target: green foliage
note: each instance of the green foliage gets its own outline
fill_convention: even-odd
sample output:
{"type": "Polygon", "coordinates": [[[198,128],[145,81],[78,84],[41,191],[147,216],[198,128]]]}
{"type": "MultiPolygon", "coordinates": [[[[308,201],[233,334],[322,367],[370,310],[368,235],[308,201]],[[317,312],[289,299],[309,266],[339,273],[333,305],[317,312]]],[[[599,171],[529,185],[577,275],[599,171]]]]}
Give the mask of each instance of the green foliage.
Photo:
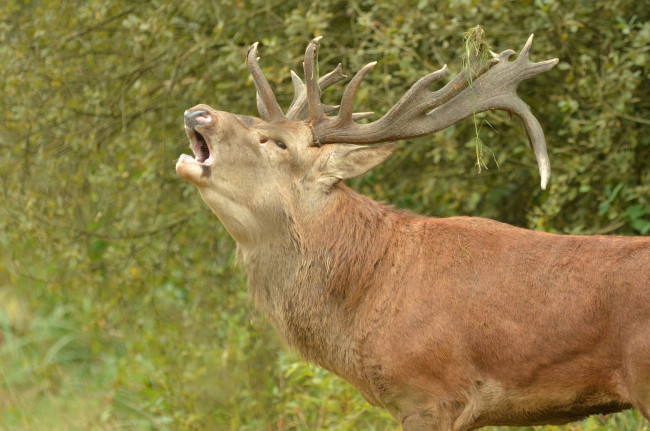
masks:
{"type": "MultiPolygon", "coordinates": [[[[453,74],[462,69],[463,31],[480,24],[493,50],[520,49],[531,31],[536,34],[531,55],[534,61],[560,57],[558,67],[522,85],[520,92],[545,127],[553,172],[548,192],[539,191],[536,164],[520,126],[499,111],[480,115],[433,136],[404,143],[387,164],[352,184],[363,193],[421,213],[439,216],[478,215],[536,229],[572,233],[648,234],[650,230],[650,16],[645,2],[619,1],[418,1],[409,5],[387,0],[323,0],[311,3],[281,0],[229,0],[164,2],[7,0],[0,4],[0,412],[1,430],[178,429],[243,430],[396,429],[387,413],[371,407],[344,381],[285,352],[266,323],[247,304],[243,271],[233,265],[234,243],[191,186],[176,178],[173,162],[187,147],[182,125],[182,111],[200,102],[241,114],[255,114],[254,88],[243,61],[248,44],[260,40],[261,64],[284,107],[292,98],[288,68],[299,69],[306,43],[315,35],[325,35],[320,52],[320,71],[330,71],[340,60],[350,73],[372,60],[380,61],[358,93],[357,110],[383,113],[421,76],[447,62],[453,74]],[[475,166],[476,136],[491,151],[480,175],[475,166]]],[[[650,429],[636,413],[629,412],[562,427],[539,427],[548,430],[650,429]]],[[[326,91],[325,100],[336,104],[342,89],[326,91]]]]}

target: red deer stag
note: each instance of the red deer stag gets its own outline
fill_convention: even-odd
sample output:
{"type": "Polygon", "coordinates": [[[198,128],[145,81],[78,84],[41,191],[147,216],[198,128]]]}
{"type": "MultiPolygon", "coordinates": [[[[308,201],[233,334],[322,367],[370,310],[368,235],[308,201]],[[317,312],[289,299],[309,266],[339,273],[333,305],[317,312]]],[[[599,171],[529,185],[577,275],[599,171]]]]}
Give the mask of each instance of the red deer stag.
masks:
{"type": "Polygon", "coordinates": [[[520,116],[536,156],[544,189],[551,172],[541,125],[516,93],[518,84],[557,65],[557,59],[534,63],[528,58],[532,35],[515,61],[508,60],[515,52],[507,49],[480,68],[460,73],[441,89],[431,93],[429,86],[447,73],[446,67],[420,78],[382,118],[365,124],[354,121],[370,114],[353,112],[353,100],[363,78],[376,63],[363,67],[348,84],[336,116],[328,115],[336,108],[320,103],[320,91],[345,78],[340,67],[319,79],[315,59],[320,37],[307,46],[304,62],[305,82],[292,73],[296,97],[284,114],[258,64],[257,43],[250,48],[247,59],[258,93],[259,118],[230,114],[202,104],[185,111],[185,128],[194,156],[182,155],[175,166],[180,177],[196,185],[203,199],[237,242],[238,257],[247,271],[249,295],[286,343],[302,355],[353,383],[370,403],[387,408],[406,431],[469,430],[488,425],[562,424],[593,414],[636,408],[650,419],[650,237],[633,237],[556,235],[522,229],[486,219],[468,217],[428,218],[391,208],[354,192],[341,181],[363,174],[388,159],[396,145],[368,146],[434,133],[478,112],[497,108],[520,116]]]}

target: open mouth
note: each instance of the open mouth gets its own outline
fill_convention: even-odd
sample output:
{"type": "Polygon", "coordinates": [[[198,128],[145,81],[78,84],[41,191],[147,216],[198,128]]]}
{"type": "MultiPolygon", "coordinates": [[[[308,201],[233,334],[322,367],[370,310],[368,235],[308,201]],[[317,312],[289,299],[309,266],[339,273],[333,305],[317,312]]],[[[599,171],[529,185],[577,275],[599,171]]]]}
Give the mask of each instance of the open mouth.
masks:
{"type": "Polygon", "coordinates": [[[208,144],[206,138],[199,132],[186,126],[186,133],[190,141],[190,147],[194,155],[194,160],[202,165],[211,165],[214,160],[214,158],[212,150],[208,144]]]}
{"type": "Polygon", "coordinates": [[[203,163],[209,159],[211,154],[210,149],[205,138],[200,133],[195,130],[192,130],[195,139],[191,139],[191,148],[194,154],[196,162],[203,163]]]}
{"type": "Polygon", "coordinates": [[[186,133],[190,141],[190,147],[194,155],[194,160],[203,166],[211,165],[214,160],[213,151],[206,138],[198,129],[202,130],[211,123],[212,123],[214,119],[206,110],[199,110],[197,111],[187,111],[184,113],[185,121],[185,127],[186,133]]]}

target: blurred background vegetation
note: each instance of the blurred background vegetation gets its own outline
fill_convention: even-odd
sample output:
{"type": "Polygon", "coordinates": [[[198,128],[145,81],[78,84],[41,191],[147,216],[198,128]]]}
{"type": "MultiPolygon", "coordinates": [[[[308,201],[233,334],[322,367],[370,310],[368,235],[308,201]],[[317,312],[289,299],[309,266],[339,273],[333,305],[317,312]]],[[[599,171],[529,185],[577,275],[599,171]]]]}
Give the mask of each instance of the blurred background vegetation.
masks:
{"type": "MultiPolygon", "coordinates": [[[[392,0],[203,0],[151,1],[101,0],[3,0],[0,9],[0,430],[328,430],[393,430],[399,427],[385,412],[371,407],[344,381],[304,362],[281,346],[268,325],[249,307],[242,270],[233,265],[234,244],[191,186],[175,177],[174,162],[187,149],[181,112],[199,102],[236,113],[256,115],[254,89],[243,59],[250,43],[260,41],[261,64],[285,108],[292,97],[289,68],[299,71],[306,43],[317,34],[325,36],[320,53],[321,70],[329,71],[340,60],[348,73],[375,59],[380,61],[359,92],[357,109],[384,113],[416,79],[448,62],[453,74],[462,67],[463,31],[482,24],[493,50],[520,49],[530,33],[536,33],[531,59],[561,58],[558,67],[522,85],[520,92],[545,127],[553,172],[548,192],[540,190],[536,164],[520,124],[500,111],[478,116],[485,167],[477,173],[474,124],[469,120],[431,137],[403,143],[391,161],[351,185],[366,194],[430,216],[479,215],[534,229],[565,233],[650,234],[650,4],[636,0],[551,1],[464,0],[396,2],[392,0]]],[[[540,430],[649,430],[649,424],[632,411],[561,427],[536,427],[540,430]]],[[[342,90],[328,91],[326,98],[335,103],[342,90]]]]}

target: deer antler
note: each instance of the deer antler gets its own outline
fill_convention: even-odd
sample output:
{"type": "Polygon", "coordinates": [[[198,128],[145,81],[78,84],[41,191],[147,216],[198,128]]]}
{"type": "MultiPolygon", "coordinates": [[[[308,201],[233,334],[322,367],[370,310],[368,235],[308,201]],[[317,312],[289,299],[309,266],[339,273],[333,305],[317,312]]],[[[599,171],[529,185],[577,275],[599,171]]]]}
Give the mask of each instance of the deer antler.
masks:
{"type": "MultiPolygon", "coordinates": [[[[309,114],[307,102],[307,96],[305,84],[301,80],[298,75],[291,71],[292,80],[294,88],[294,98],[286,114],[287,118],[291,120],[305,120],[309,118],[309,114]]],[[[340,62],[335,69],[318,80],[318,86],[321,92],[336,83],[348,77],[342,73],[342,70],[340,62]]],[[[325,113],[330,113],[336,110],[339,106],[322,105],[325,113]]]]}
{"type": "MultiPolygon", "coordinates": [[[[249,48],[247,58],[247,62],[257,90],[257,101],[258,111],[261,118],[267,121],[290,120],[305,120],[309,118],[306,87],[300,78],[291,70],[292,81],[294,88],[294,97],[292,102],[285,115],[281,110],[270,87],[261,70],[258,63],[257,51],[258,41],[249,48]]],[[[321,93],[332,85],[348,77],[341,72],[343,71],[340,62],[335,69],[318,80],[318,87],[321,93]]],[[[324,113],[333,113],[339,106],[321,105],[324,113]]]]}
{"type": "MultiPolygon", "coordinates": [[[[464,70],[440,90],[432,92],[427,89],[434,82],[447,74],[446,65],[416,82],[382,118],[367,124],[355,123],[351,115],[355,95],[363,78],[376,63],[370,63],[360,70],[350,82],[342,98],[339,116],[331,118],[317,112],[312,117],[316,143],[323,144],[339,142],[359,144],[370,144],[407,139],[434,133],[476,113],[492,109],[506,110],[521,118],[538,163],[541,179],[541,187],[545,190],[550,174],[550,166],[543,131],[538,121],[531,112],[527,104],[518,97],[516,90],[521,82],[549,69],[558,64],[558,58],[532,64],[528,57],[533,38],[532,34],[514,62],[507,61],[514,51],[506,50],[499,54],[492,53],[493,59],[484,68],[471,72],[474,76],[471,81],[464,70]]],[[[319,42],[316,38],[311,44],[319,42]]]]}
{"type": "Polygon", "coordinates": [[[541,188],[545,190],[550,174],[550,164],[547,153],[545,138],[540,124],[526,103],[518,97],[516,91],[519,84],[553,67],[559,62],[557,58],[533,64],[528,57],[533,38],[531,34],[516,61],[508,61],[515,51],[507,49],[499,54],[492,53],[492,60],[485,64],[475,61],[470,64],[479,64],[479,68],[461,72],[440,90],[432,92],[428,89],[431,84],[447,74],[446,66],[419,79],[384,116],[372,123],[360,124],[354,120],[367,117],[373,113],[353,113],[354,99],[362,81],[376,62],[368,63],[353,77],[343,94],[338,116],[332,117],[326,115],[336,107],[324,106],[320,100],[320,91],[344,78],[339,66],[332,72],[319,80],[316,65],[316,55],[321,37],[314,38],[307,47],[304,60],[305,84],[292,72],[296,95],[286,118],[282,113],[268,84],[261,73],[257,61],[255,43],[249,51],[248,61],[258,92],[258,106],[262,117],[274,121],[278,119],[306,119],[305,104],[309,112],[308,120],[313,129],[315,145],[332,143],[371,144],[401,140],[432,134],[474,114],[491,109],[508,111],[520,117],[538,162],[541,179],[541,188]]]}
{"type": "Polygon", "coordinates": [[[262,118],[267,121],[280,121],[286,119],[277,101],[269,84],[260,68],[258,63],[257,50],[258,42],[256,42],[248,49],[247,61],[251,75],[254,81],[257,91],[258,110],[262,118]]]}

